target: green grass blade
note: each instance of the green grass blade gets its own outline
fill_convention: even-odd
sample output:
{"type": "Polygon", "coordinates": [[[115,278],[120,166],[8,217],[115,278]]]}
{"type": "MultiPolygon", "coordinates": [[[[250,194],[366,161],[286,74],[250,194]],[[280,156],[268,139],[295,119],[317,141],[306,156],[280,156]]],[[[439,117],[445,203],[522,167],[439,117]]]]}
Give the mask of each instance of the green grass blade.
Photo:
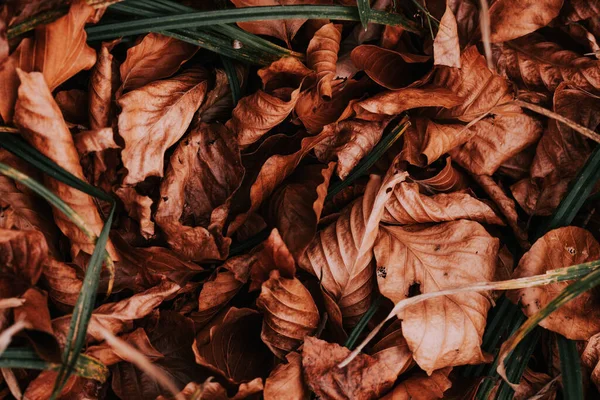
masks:
{"type": "Polygon", "coordinates": [[[367,30],[368,25],[370,17],[371,10],[370,5],[370,0],[357,0],[357,6],[361,23],[365,31],[367,30]]]}
{"type": "Polygon", "coordinates": [[[242,96],[240,83],[238,79],[237,72],[235,66],[230,59],[222,56],[221,58],[224,68],[225,72],[227,76],[231,92],[233,103],[234,108],[242,96]]]}
{"type": "MultiPolygon", "coordinates": [[[[27,348],[7,348],[0,358],[0,368],[19,368],[41,370],[50,370],[57,371],[62,367],[58,364],[52,363],[42,360],[33,349],[27,348]]],[[[77,375],[86,378],[95,380],[104,383],[109,375],[109,371],[107,367],[99,361],[92,357],[82,354],[78,359],[73,371],[77,375]]]]}
{"type": "MultiPolygon", "coordinates": [[[[288,19],[324,19],[360,21],[357,7],[335,6],[297,5],[293,6],[284,6],[251,7],[201,12],[190,12],[183,14],[144,18],[137,20],[92,26],[87,29],[88,35],[88,40],[102,40],[150,32],[203,27],[240,22],[288,19]]],[[[418,32],[416,26],[401,15],[372,10],[370,14],[370,20],[375,23],[388,25],[401,26],[406,30],[413,32],[418,32]]]]}
{"type": "Polygon", "coordinates": [[[359,337],[377,311],[382,300],[382,296],[378,295],[364,315],[361,318],[348,337],[344,345],[351,350],[355,347],[359,337]]]}
{"type": "MultiPolygon", "coordinates": [[[[511,365],[507,372],[509,379],[514,382],[519,382],[530,359],[535,349],[535,347],[541,336],[541,329],[537,329],[528,335],[518,346],[511,356],[511,365]]],[[[514,391],[506,382],[502,381],[497,396],[497,400],[512,400],[514,397],[514,391]]]]}
{"type": "Polygon", "coordinates": [[[568,339],[561,335],[557,334],[557,339],[562,377],[563,397],[567,399],[584,399],[584,395],[582,379],[582,374],[579,354],[576,346],[576,342],[568,339]]]}
{"type": "Polygon", "coordinates": [[[352,171],[345,180],[338,182],[330,187],[327,195],[326,200],[330,200],[337,194],[346,187],[350,185],[359,178],[365,175],[368,171],[383,155],[402,135],[410,125],[408,117],[404,117],[400,122],[397,127],[380,140],[380,141],[373,149],[352,171]]]}

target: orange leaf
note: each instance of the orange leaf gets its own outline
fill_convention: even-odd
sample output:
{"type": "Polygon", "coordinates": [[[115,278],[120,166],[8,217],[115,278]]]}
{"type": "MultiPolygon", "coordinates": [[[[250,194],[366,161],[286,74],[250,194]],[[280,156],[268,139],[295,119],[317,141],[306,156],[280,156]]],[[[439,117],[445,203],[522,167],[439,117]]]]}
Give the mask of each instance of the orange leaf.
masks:
{"type": "Polygon", "coordinates": [[[445,368],[434,372],[429,376],[423,372],[419,372],[412,375],[407,379],[398,384],[393,390],[380,400],[425,400],[442,399],[444,396],[444,392],[452,386],[452,382],[447,378],[453,368],[445,368]]]}
{"type": "Polygon", "coordinates": [[[503,42],[523,36],[547,25],[558,16],[564,1],[565,0],[541,0],[516,2],[509,0],[498,0],[493,3],[489,10],[490,18],[491,42],[503,42]]]}
{"type": "Polygon", "coordinates": [[[266,380],[264,390],[264,396],[265,400],[306,400],[309,396],[309,392],[303,377],[302,370],[302,358],[297,352],[291,352],[286,357],[288,364],[280,364],[274,368],[266,380]]]}
{"type": "Polygon", "coordinates": [[[336,66],[341,38],[341,25],[335,25],[330,23],[323,26],[315,33],[308,46],[306,57],[308,67],[317,72],[318,90],[323,99],[330,100],[332,96],[332,92],[331,81],[335,78],[336,66]]]}

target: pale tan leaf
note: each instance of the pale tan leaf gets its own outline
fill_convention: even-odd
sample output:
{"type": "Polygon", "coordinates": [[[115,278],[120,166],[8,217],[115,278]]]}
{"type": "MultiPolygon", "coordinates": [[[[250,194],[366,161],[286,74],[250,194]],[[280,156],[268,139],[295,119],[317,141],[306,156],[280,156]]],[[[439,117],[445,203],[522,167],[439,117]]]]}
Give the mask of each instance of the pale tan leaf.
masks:
{"type": "Polygon", "coordinates": [[[80,132],[73,136],[74,143],[78,153],[82,157],[93,152],[101,152],[108,149],[116,149],[121,148],[115,143],[113,129],[110,127],[94,130],[84,131],[80,132]]]}
{"type": "Polygon", "coordinates": [[[274,354],[280,358],[284,358],[287,353],[296,349],[302,344],[304,337],[312,335],[316,330],[320,319],[317,307],[308,289],[296,278],[290,279],[282,278],[277,270],[273,270],[270,275],[269,279],[262,284],[261,293],[256,303],[258,308],[264,312],[261,338],[274,354]]]}
{"type": "MultiPolygon", "coordinates": [[[[489,235],[480,224],[470,221],[460,220],[431,226],[419,225],[404,227],[382,227],[374,247],[375,257],[377,261],[377,281],[381,293],[395,303],[408,297],[412,286],[417,284],[421,294],[459,287],[472,283],[492,280],[495,270],[499,241],[489,235]]],[[[482,363],[489,359],[481,352],[482,337],[490,304],[482,293],[469,293],[458,295],[451,295],[425,301],[402,310],[398,318],[402,320],[402,331],[415,360],[420,367],[429,373],[435,370],[449,366],[482,363]],[[440,341],[441,336],[446,340],[440,341]]]]}
{"type": "Polygon", "coordinates": [[[490,206],[465,192],[442,193],[430,197],[420,193],[419,184],[403,182],[394,189],[392,196],[385,205],[385,210],[381,222],[404,225],[420,223],[435,223],[464,219],[483,223],[504,225],[502,221],[490,206]]]}
{"type": "Polygon", "coordinates": [[[451,8],[447,5],[444,13],[440,21],[438,31],[433,44],[434,58],[434,65],[444,65],[450,67],[460,68],[461,64],[460,59],[460,47],[457,22],[451,8]]]}
{"type": "Polygon", "coordinates": [[[179,69],[181,65],[195,54],[199,48],[189,43],[184,42],[171,37],[162,35],[158,33],[149,33],[134,46],[130,47],[127,52],[126,60],[120,65],[121,84],[120,92],[138,89],[151,82],[171,76],[179,69]]]}
{"type": "Polygon", "coordinates": [[[118,119],[119,132],[125,143],[122,155],[123,163],[128,172],[124,180],[124,184],[131,185],[142,181],[149,176],[163,176],[164,152],[182,137],[189,125],[195,112],[202,102],[207,90],[207,75],[204,70],[192,69],[166,80],[156,81],[122,96],[117,102],[122,109],[118,119]]]}
{"type": "Polygon", "coordinates": [[[265,400],[307,400],[309,397],[309,392],[303,377],[302,368],[302,358],[297,352],[293,352],[286,355],[287,364],[281,364],[274,368],[265,382],[264,391],[264,396],[265,400]]]}
{"type": "MultiPolygon", "coordinates": [[[[521,259],[513,274],[513,278],[519,278],[542,274],[550,270],[569,266],[596,260],[600,258],[600,246],[592,234],[581,228],[571,226],[553,230],[547,233],[535,242],[531,248],[521,259]]],[[[580,295],[552,313],[540,322],[540,326],[561,334],[570,339],[579,340],[587,340],[600,330],[597,292],[589,291],[580,295]]],[[[509,298],[514,302],[520,304],[525,315],[529,316],[534,314],[543,308],[572,282],[564,281],[542,286],[521,289],[508,292],[509,298]]]]}
{"type": "MultiPolygon", "coordinates": [[[[80,179],[85,180],[71,133],[68,129],[42,75],[36,72],[26,73],[18,70],[21,82],[15,113],[15,122],[26,140],[34,147],[54,162],[80,179]]],[[[76,212],[95,235],[99,235],[104,224],[91,196],[49,177],[45,177],[45,182],[47,186],[76,212]]],[[[73,257],[77,255],[81,249],[88,254],[92,254],[96,242],[80,230],[68,217],[58,210],[53,210],[55,222],[63,233],[71,240],[73,257]]],[[[119,259],[110,240],[106,246],[109,253],[113,259],[119,259]]]]}
{"type": "Polygon", "coordinates": [[[528,0],[515,2],[510,0],[496,0],[489,9],[491,35],[490,39],[493,43],[498,42],[505,42],[523,36],[547,25],[558,16],[564,1],[565,0],[528,0]]]}

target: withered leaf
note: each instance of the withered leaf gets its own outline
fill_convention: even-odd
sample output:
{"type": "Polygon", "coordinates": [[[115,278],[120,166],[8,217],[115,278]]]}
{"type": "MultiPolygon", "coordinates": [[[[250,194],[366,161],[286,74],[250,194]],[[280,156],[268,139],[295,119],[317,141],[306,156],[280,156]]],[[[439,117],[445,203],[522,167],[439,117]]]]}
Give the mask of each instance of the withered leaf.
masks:
{"type": "Polygon", "coordinates": [[[430,375],[420,372],[414,374],[402,381],[389,393],[380,400],[427,400],[442,399],[444,396],[444,392],[452,386],[452,382],[447,378],[452,369],[448,367],[435,371],[430,375]]]}
{"type": "Polygon", "coordinates": [[[523,83],[528,89],[554,91],[562,81],[571,83],[575,87],[589,91],[600,89],[600,61],[584,57],[555,43],[546,41],[541,35],[534,33],[505,43],[501,46],[497,63],[499,68],[504,71],[510,79],[523,83]]]}
{"type": "Polygon", "coordinates": [[[266,377],[271,366],[271,354],[260,338],[261,317],[256,311],[249,309],[239,309],[232,307],[225,316],[222,323],[210,329],[210,339],[208,343],[195,342],[193,348],[197,363],[209,369],[213,373],[223,377],[233,384],[237,384],[250,381],[257,377],[266,377]]]}
{"type": "Polygon", "coordinates": [[[336,163],[332,162],[327,166],[318,164],[307,166],[293,175],[288,183],[274,193],[269,204],[269,218],[279,231],[283,240],[297,261],[316,233],[318,223],[320,219],[330,180],[336,163]]]}
{"type": "Polygon", "coordinates": [[[318,396],[324,399],[338,400],[355,399],[360,400],[377,399],[392,386],[397,377],[397,372],[389,368],[387,364],[374,357],[360,353],[348,366],[339,369],[336,365],[346,358],[350,352],[347,348],[312,337],[307,337],[302,350],[302,364],[306,381],[311,390],[318,396]]]}
{"type": "Polygon", "coordinates": [[[108,149],[116,149],[121,148],[114,142],[114,133],[112,128],[108,127],[95,130],[82,131],[76,134],[73,138],[78,154],[82,157],[93,152],[101,152],[108,149]]]}
{"type": "Polygon", "coordinates": [[[187,258],[198,261],[222,259],[226,258],[231,240],[222,236],[222,230],[228,211],[228,199],[238,187],[244,174],[236,141],[231,132],[222,125],[201,123],[180,143],[171,157],[166,175],[160,186],[160,198],[155,216],[155,220],[165,234],[170,247],[187,258]]]}
{"type": "MultiPolygon", "coordinates": [[[[85,180],[71,133],[68,129],[42,75],[38,72],[28,73],[18,71],[21,82],[15,112],[15,122],[26,140],[34,147],[57,164],[81,179],[85,180]]],[[[45,177],[45,184],[78,214],[94,234],[99,235],[104,224],[93,201],[90,196],[52,178],[45,177]]],[[[58,210],[53,210],[55,222],[63,233],[71,240],[73,256],[77,255],[80,250],[92,255],[95,244],[95,240],[86,235],[66,216],[58,210]]],[[[107,244],[107,250],[113,259],[119,259],[110,241],[107,244]]]]}
{"type": "Polygon", "coordinates": [[[154,236],[155,232],[154,223],[151,218],[151,207],[153,202],[150,197],[138,194],[134,187],[123,187],[116,190],[115,193],[122,201],[130,217],[140,223],[140,233],[144,238],[148,239],[154,236]]]}
{"type": "MultiPolygon", "coordinates": [[[[377,281],[381,293],[395,303],[409,296],[410,287],[417,284],[421,294],[492,280],[495,270],[499,241],[489,235],[481,225],[473,221],[459,220],[431,226],[419,225],[404,227],[381,227],[374,248],[377,265],[377,281]]],[[[459,295],[453,295],[427,300],[402,310],[398,318],[402,320],[402,331],[417,364],[428,373],[444,367],[485,362],[487,358],[480,349],[489,303],[482,293],[468,293],[459,295]]]]}
{"type": "Polygon", "coordinates": [[[565,19],[570,22],[574,22],[586,19],[597,16],[600,9],[600,3],[594,0],[572,0],[565,3],[563,8],[561,11],[561,17],[565,19]]]}
{"type": "Polygon", "coordinates": [[[308,46],[307,51],[307,66],[317,72],[317,89],[320,95],[325,99],[331,99],[332,95],[332,89],[331,85],[332,81],[335,77],[337,61],[341,38],[341,26],[330,23],[323,26],[315,33],[308,46]]]}
{"type": "Polygon", "coordinates": [[[391,371],[395,371],[397,375],[402,374],[414,365],[412,354],[405,339],[402,334],[401,327],[401,321],[396,319],[388,327],[383,333],[378,341],[371,347],[370,355],[376,358],[381,362],[386,364],[391,371]]]}
{"type": "Polygon", "coordinates": [[[447,5],[444,13],[440,21],[437,33],[433,44],[434,58],[434,64],[460,68],[460,48],[458,26],[455,16],[451,8],[447,5]]]}
{"type": "Polygon", "coordinates": [[[121,86],[119,90],[121,92],[138,89],[154,81],[168,77],[174,74],[184,62],[191,58],[198,50],[197,46],[181,41],[169,36],[165,36],[158,33],[149,33],[134,46],[130,47],[127,52],[126,60],[120,65],[121,86]]]}
{"type": "Polygon", "coordinates": [[[462,219],[483,223],[504,225],[502,221],[489,205],[465,192],[441,193],[430,197],[420,193],[419,184],[403,182],[395,188],[391,197],[386,203],[384,213],[381,221],[385,223],[405,225],[420,223],[444,222],[462,219]]]}
{"type": "Polygon", "coordinates": [[[88,126],[88,117],[87,112],[88,108],[87,99],[87,95],[84,91],[77,89],[71,89],[58,92],[55,97],[55,100],[65,120],[69,123],[78,124],[84,126],[88,126]]]}
{"type": "MultiPolygon", "coordinates": [[[[144,328],[138,328],[132,332],[121,335],[119,338],[131,345],[152,361],[154,361],[164,357],[152,344],[144,328]]],[[[123,354],[120,350],[110,346],[106,341],[100,344],[88,347],[86,351],[86,355],[95,358],[107,366],[111,366],[117,363],[125,360],[129,360],[129,354],[123,354]]]]}
{"type": "MultiPolygon", "coordinates": [[[[518,278],[541,274],[547,271],[600,259],[600,246],[594,237],[587,231],[581,228],[570,226],[550,231],[533,244],[531,248],[521,259],[513,274],[513,278],[518,278]]],[[[589,290],[567,303],[540,322],[541,326],[575,340],[586,340],[599,331],[600,327],[598,323],[597,293],[589,290]]],[[[554,283],[548,285],[521,289],[507,292],[509,297],[513,302],[520,304],[525,315],[530,316],[543,308],[565,288],[571,283],[567,281],[554,283]]]]}
{"type": "Polygon", "coordinates": [[[493,3],[489,10],[491,42],[505,42],[523,36],[549,24],[552,20],[558,16],[564,1],[565,0],[552,0],[515,2],[508,0],[498,0],[493,3]]]}
{"type": "Polygon", "coordinates": [[[74,267],[50,257],[46,261],[43,268],[43,277],[48,287],[48,292],[51,300],[60,308],[65,310],[69,310],[74,306],[83,286],[82,280],[78,276],[74,267]]]}
{"type": "Polygon", "coordinates": [[[128,172],[124,180],[124,185],[132,185],[142,181],[149,176],[163,176],[164,152],[182,137],[189,125],[195,112],[202,102],[207,90],[207,73],[201,69],[190,69],[172,78],[160,81],[156,81],[124,95],[116,102],[122,109],[118,119],[119,133],[125,143],[122,155],[123,163],[128,172]]]}
{"type": "Polygon", "coordinates": [[[28,283],[32,285],[36,284],[42,272],[42,267],[48,255],[48,246],[44,237],[39,231],[31,230],[18,230],[0,229],[0,263],[2,271],[16,276],[28,283]]]}
{"type": "Polygon", "coordinates": [[[353,326],[369,308],[374,290],[374,266],[372,262],[372,248],[379,229],[379,222],[383,214],[385,204],[390,197],[395,186],[406,178],[406,173],[397,171],[393,168],[385,178],[372,175],[364,195],[346,208],[337,220],[319,232],[310,244],[299,262],[300,266],[319,278],[322,286],[338,304],[346,325],[353,326]]]}
{"type": "Polygon", "coordinates": [[[305,400],[309,398],[309,392],[303,377],[302,368],[302,358],[297,352],[291,352],[286,356],[287,364],[281,364],[274,368],[265,382],[264,391],[264,396],[265,400],[305,400]]]}
{"type": "Polygon", "coordinates": [[[104,42],[98,52],[97,60],[95,65],[92,70],[90,79],[88,99],[89,105],[89,117],[90,129],[98,129],[108,127],[110,123],[111,111],[111,104],[113,99],[115,83],[118,79],[115,63],[112,55],[109,50],[109,46],[104,42]]]}
{"type": "Polygon", "coordinates": [[[466,189],[468,186],[467,180],[463,173],[453,166],[450,157],[446,157],[444,165],[438,172],[434,167],[433,171],[435,172],[433,176],[423,177],[418,178],[412,177],[413,181],[419,184],[419,186],[429,193],[451,192],[466,189]]]}
{"type": "Polygon", "coordinates": [[[599,365],[600,359],[600,333],[598,333],[589,338],[581,355],[581,359],[582,363],[587,369],[591,371],[591,375],[590,378],[598,389],[600,386],[600,369],[599,365]]]}
{"type": "Polygon", "coordinates": [[[312,335],[316,330],[320,319],[317,307],[308,289],[296,278],[290,279],[282,278],[277,270],[273,270],[270,275],[269,279],[262,284],[261,294],[257,300],[257,307],[264,312],[261,338],[274,354],[280,358],[284,358],[287,353],[296,349],[302,344],[304,337],[312,335]]]}
{"type": "Polygon", "coordinates": [[[367,75],[376,82],[388,89],[399,89],[408,86],[425,74],[422,73],[428,69],[422,64],[429,61],[429,56],[423,56],[398,52],[372,45],[360,45],[353,50],[351,54],[352,61],[360,70],[364,70],[367,75]]]}

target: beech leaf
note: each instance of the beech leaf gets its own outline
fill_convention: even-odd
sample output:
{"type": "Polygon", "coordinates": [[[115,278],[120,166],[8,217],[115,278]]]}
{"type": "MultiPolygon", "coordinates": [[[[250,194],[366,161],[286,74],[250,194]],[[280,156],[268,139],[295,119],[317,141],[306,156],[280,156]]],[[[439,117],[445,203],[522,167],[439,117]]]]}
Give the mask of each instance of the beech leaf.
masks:
{"type": "Polygon", "coordinates": [[[490,27],[491,33],[490,40],[493,42],[505,42],[523,36],[547,25],[555,18],[559,15],[564,0],[552,0],[515,2],[508,0],[498,0],[493,3],[489,10],[490,16],[490,27]]]}
{"type": "Polygon", "coordinates": [[[460,46],[457,21],[451,8],[447,5],[439,25],[438,32],[435,38],[433,46],[434,54],[434,64],[460,68],[461,64],[460,59],[460,46]]]}
{"type": "Polygon", "coordinates": [[[332,89],[331,85],[332,81],[335,77],[336,67],[341,38],[341,26],[329,23],[325,25],[316,31],[307,48],[307,66],[315,71],[317,75],[317,88],[321,96],[325,99],[331,99],[332,95],[332,89]]]}
{"type": "Polygon", "coordinates": [[[309,392],[303,377],[302,368],[302,358],[297,352],[291,352],[286,356],[287,364],[281,364],[275,367],[265,382],[264,393],[265,400],[306,400],[309,396],[309,392]]]}

